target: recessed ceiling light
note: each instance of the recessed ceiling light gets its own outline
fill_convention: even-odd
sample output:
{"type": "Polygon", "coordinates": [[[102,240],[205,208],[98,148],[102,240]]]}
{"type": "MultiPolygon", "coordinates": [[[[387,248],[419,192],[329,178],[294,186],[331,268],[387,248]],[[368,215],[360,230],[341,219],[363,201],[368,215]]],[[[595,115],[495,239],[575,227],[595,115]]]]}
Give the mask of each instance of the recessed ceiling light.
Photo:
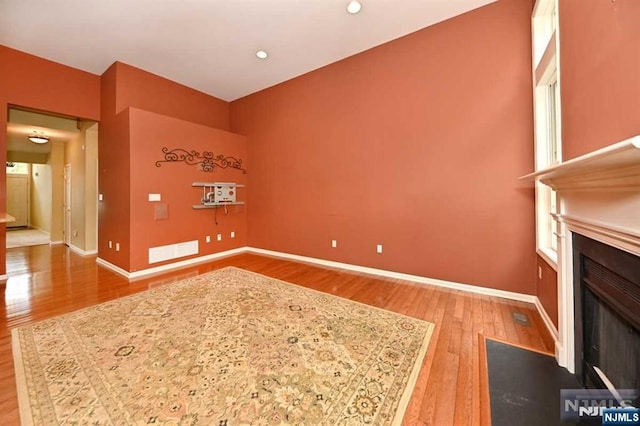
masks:
{"type": "Polygon", "coordinates": [[[347,11],[351,14],[356,14],[361,11],[362,6],[360,2],[356,0],[353,0],[348,3],[347,7],[347,11]]]}
{"type": "Polygon", "coordinates": [[[261,59],[266,59],[268,57],[268,53],[267,52],[263,50],[258,50],[260,51],[256,52],[256,56],[261,59]]]}

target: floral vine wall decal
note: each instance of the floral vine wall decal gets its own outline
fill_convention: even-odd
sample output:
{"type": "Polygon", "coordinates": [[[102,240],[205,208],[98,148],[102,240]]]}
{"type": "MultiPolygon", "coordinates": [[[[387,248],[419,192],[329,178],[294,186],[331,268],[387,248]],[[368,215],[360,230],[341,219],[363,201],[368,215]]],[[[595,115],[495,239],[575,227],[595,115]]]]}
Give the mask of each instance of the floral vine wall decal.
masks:
{"type": "Polygon", "coordinates": [[[188,151],[184,149],[178,148],[170,150],[166,147],[162,147],[162,151],[165,159],[156,161],[156,167],[160,167],[162,163],[183,162],[189,165],[201,165],[202,170],[206,172],[214,172],[218,167],[223,169],[230,168],[239,170],[246,174],[246,170],[242,166],[242,159],[240,159],[222,154],[215,155],[213,152],[207,151],[199,152],[194,150],[188,151]]]}

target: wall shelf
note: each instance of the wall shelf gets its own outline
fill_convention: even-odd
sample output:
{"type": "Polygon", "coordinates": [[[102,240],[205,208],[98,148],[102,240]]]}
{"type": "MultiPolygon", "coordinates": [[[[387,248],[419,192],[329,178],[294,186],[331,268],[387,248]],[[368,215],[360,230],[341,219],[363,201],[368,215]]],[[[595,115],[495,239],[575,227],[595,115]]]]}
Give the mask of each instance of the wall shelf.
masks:
{"type": "Polygon", "coordinates": [[[225,186],[234,186],[237,188],[243,188],[246,186],[242,184],[231,183],[227,182],[193,182],[191,187],[204,187],[225,186]]]}
{"type": "Polygon", "coordinates": [[[520,177],[519,180],[538,180],[556,190],[609,190],[613,189],[620,190],[640,190],[640,134],[626,140],[575,158],[551,167],[520,177]]]}
{"type": "Polygon", "coordinates": [[[192,206],[193,209],[215,209],[220,207],[244,205],[245,201],[236,201],[237,192],[237,188],[244,188],[245,185],[228,182],[193,182],[191,187],[199,187],[203,188],[201,203],[192,206]]]}
{"type": "Polygon", "coordinates": [[[208,209],[221,207],[226,206],[240,205],[244,205],[246,203],[242,202],[228,202],[226,203],[213,203],[201,204],[193,205],[192,208],[195,209],[208,209]]]}

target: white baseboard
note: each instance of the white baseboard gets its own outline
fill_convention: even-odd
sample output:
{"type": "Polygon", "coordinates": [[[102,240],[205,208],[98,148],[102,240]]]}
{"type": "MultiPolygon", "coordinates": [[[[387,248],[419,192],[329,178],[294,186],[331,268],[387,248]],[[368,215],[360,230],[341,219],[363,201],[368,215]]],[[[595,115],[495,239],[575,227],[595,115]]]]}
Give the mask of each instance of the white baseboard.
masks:
{"type": "Polygon", "coordinates": [[[558,331],[556,327],[553,323],[541,302],[539,298],[535,296],[535,305],[547,328],[551,334],[555,342],[556,348],[559,343],[559,335],[558,331]]]}
{"type": "Polygon", "coordinates": [[[97,254],[97,250],[93,250],[87,251],[83,250],[72,244],[69,244],[69,246],[70,250],[81,256],[85,257],[97,254]]]}
{"type": "Polygon", "coordinates": [[[253,253],[310,263],[334,268],[338,268],[380,276],[410,281],[473,293],[526,302],[534,304],[537,298],[536,296],[484,287],[441,280],[420,276],[373,268],[350,264],[297,255],[262,249],[251,247],[246,247],[246,251],[253,253]]]}
{"type": "Polygon", "coordinates": [[[101,266],[105,267],[105,268],[117,273],[127,278],[129,278],[130,273],[127,271],[105,260],[98,257],[96,259],[96,263],[101,266]]]}
{"type": "Polygon", "coordinates": [[[9,277],[5,274],[1,275],[0,276],[0,281],[6,281],[8,278],[9,277]]]}
{"type": "MultiPolygon", "coordinates": [[[[537,296],[460,283],[447,281],[420,276],[374,268],[304,256],[251,247],[241,247],[234,249],[198,257],[142,270],[129,272],[100,258],[96,258],[96,263],[121,275],[131,280],[161,273],[221,258],[244,253],[252,253],[309,263],[385,277],[409,281],[478,294],[491,296],[530,303],[537,305],[537,296]]],[[[548,327],[551,322],[545,312],[543,318],[548,327]]]]}
{"type": "Polygon", "coordinates": [[[50,232],[41,228],[34,226],[30,224],[28,225],[28,229],[31,229],[39,231],[46,234],[46,235],[50,237],[50,232]]]}
{"type": "Polygon", "coordinates": [[[150,268],[132,272],[129,272],[111,263],[100,258],[96,258],[96,263],[121,275],[122,275],[130,280],[132,280],[173,270],[222,258],[243,253],[247,251],[245,246],[240,248],[233,249],[198,257],[150,268]]]}

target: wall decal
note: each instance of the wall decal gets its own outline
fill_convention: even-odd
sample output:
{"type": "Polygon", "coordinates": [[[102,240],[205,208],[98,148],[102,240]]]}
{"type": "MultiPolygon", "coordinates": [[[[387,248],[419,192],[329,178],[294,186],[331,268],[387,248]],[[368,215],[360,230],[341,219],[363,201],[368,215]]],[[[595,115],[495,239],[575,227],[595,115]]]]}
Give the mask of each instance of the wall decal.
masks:
{"type": "Polygon", "coordinates": [[[159,167],[166,162],[183,162],[189,165],[201,165],[201,169],[206,172],[214,172],[217,167],[225,169],[230,168],[239,170],[246,174],[246,170],[242,166],[242,159],[240,159],[222,154],[214,155],[214,153],[209,151],[198,152],[194,150],[188,151],[183,149],[177,148],[170,150],[166,147],[162,147],[162,151],[165,159],[156,161],[155,166],[159,167]]]}

